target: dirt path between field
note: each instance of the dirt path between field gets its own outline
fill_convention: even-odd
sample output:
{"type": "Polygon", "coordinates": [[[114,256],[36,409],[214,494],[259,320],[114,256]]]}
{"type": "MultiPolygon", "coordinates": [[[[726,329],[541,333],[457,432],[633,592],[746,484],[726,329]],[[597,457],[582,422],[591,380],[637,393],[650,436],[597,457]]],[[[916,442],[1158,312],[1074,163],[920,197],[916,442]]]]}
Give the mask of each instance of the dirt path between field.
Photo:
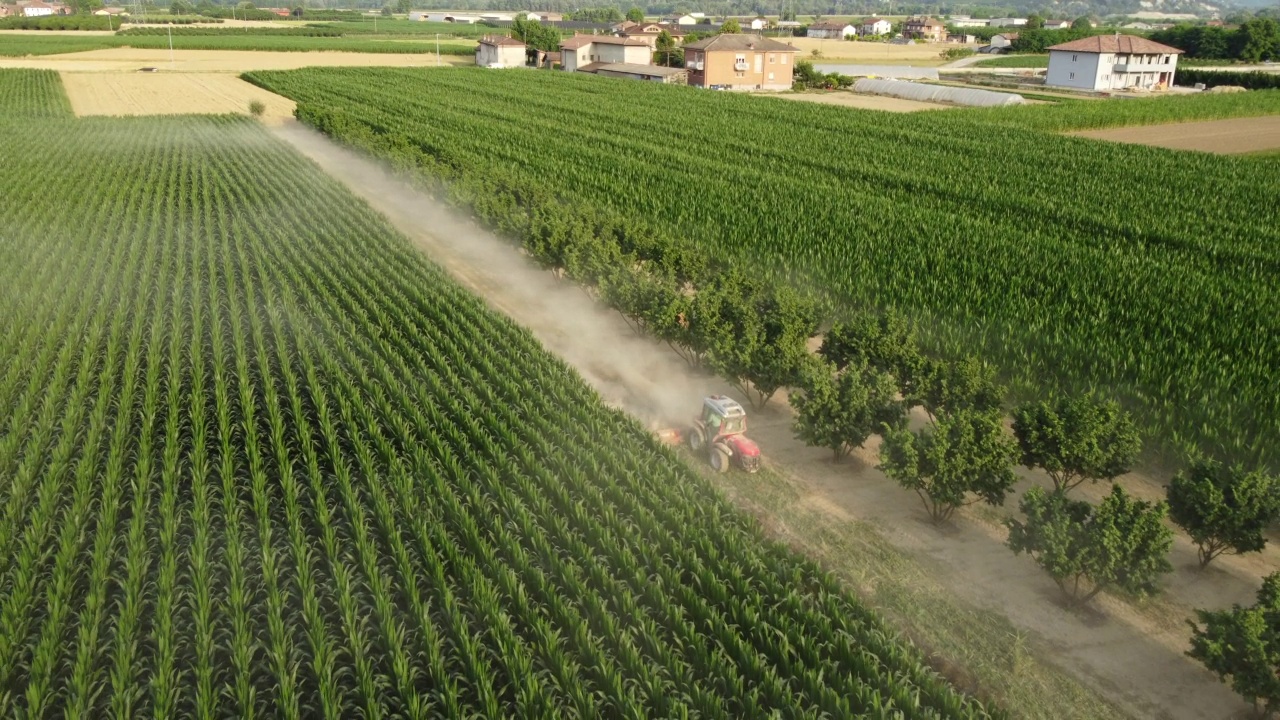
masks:
{"type": "MultiPolygon", "coordinates": [[[[1096,612],[1070,613],[1059,604],[1056,587],[1027,557],[1014,557],[1003,545],[1004,531],[995,512],[965,512],[952,527],[940,531],[926,521],[915,496],[896,487],[875,469],[875,447],[869,447],[841,466],[831,464],[829,452],[806,447],[792,436],[789,409],[780,398],[764,411],[751,414],[751,435],[761,444],[768,467],[782,475],[801,504],[841,523],[859,519],[874,526],[890,543],[920,560],[962,603],[1001,614],[1032,638],[1044,661],[1061,667],[1136,718],[1168,718],[1174,720],[1226,720],[1249,707],[1184,653],[1189,637],[1184,621],[1191,605],[1221,606],[1251,600],[1259,574],[1275,559],[1258,558],[1242,563],[1227,562],[1204,575],[1188,568],[1195,556],[1187,540],[1179,539],[1172,559],[1177,570],[1166,598],[1138,607],[1103,596],[1096,612]]],[[[603,309],[576,286],[561,282],[523,257],[520,252],[401,181],[392,178],[378,165],[293,122],[278,127],[277,133],[379,211],[462,284],[530,330],[550,350],[574,365],[605,399],[623,407],[654,427],[678,423],[695,413],[702,395],[730,391],[722,381],[692,371],[666,346],[635,335],[617,313],[603,309]]],[[[1154,484],[1137,477],[1134,491],[1149,496],[1159,493],[1154,484]]],[[[748,507],[758,517],[772,509],[748,507]]],[[[788,532],[804,534],[805,528],[789,527],[788,532]]],[[[1022,488],[1040,479],[1030,477],[1022,488]]]]}

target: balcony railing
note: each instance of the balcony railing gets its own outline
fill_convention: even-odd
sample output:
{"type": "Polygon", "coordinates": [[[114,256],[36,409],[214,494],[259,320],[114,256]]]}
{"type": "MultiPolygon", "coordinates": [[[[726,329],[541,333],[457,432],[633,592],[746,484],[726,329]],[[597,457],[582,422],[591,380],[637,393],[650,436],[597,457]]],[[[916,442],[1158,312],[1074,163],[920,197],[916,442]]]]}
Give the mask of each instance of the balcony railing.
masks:
{"type": "Polygon", "coordinates": [[[1113,73],[1165,72],[1172,72],[1175,68],[1175,63],[1123,63],[1113,65],[1113,73]]]}

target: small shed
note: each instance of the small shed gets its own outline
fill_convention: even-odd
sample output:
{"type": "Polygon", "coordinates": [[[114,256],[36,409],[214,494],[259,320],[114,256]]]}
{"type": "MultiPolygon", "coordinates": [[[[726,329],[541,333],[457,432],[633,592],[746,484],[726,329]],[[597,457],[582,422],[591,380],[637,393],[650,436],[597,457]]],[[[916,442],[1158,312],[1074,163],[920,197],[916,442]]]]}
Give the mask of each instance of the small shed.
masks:
{"type": "Polygon", "coordinates": [[[631,79],[669,84],[686,85],[688,81],[688,73],[685,69],[650,65],[645,65],[626,63],[615,63],[611,64],[603,64],[593,69],[594,73],[601,76],[631,79]]]}

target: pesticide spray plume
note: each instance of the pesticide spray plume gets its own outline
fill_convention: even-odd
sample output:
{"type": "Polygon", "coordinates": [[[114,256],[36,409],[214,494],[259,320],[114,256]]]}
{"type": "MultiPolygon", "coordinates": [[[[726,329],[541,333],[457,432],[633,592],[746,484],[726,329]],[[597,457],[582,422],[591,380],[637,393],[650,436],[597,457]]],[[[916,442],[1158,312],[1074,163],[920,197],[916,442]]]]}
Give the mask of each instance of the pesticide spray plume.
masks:
{"type": "Polygon", "coordinates": [[[294,121],[277,128],[275,132],[383,215],[459,283],[533,333],[542,345],[573,367],[609,404],[633,415],[666,442],[679,442],[678,428],[686,427],[699,408],[703,396],[727,390],[719,380],[694,373],[676,354],[653,339],[637,335],[616,312],[601,305],[570,280],[560,280],[525,256],[517,247],[482,228],[452,208],[399,179],[385,165],[339,145],[323,135],[294,121]]]}

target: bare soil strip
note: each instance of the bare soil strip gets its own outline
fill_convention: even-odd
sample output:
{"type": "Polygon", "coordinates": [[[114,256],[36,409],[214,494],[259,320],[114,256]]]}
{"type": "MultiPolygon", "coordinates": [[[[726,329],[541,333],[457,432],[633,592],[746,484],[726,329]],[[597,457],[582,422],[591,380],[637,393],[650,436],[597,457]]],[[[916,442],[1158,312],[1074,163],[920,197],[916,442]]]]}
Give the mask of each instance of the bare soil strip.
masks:
{"type": "Polygon", "coordinates": [[[776,97],[781,99],[835,105],[860,109],[879,110],[894,112],[912,112],[947,109],[954,106],[897,98],[868,95],[862,95],[847,91],[835,91],[824,93],[782,93],[774,95],[760,95],[760,97],[776,97]]]}
{"type": "Polygon", "coordinates": [[[250,102],[259,101],[265,107],[264,120],[270,124],[277,124],[292,116],[296,103],[244,81],[235,75],[223,73],[82,73],[62,72],[61,77],[75,114],[79,116],[94,116],[247,113],[250,102]]]}
{"type": "Polygon", "coordinates": [[[1193,150],[1223,154],[1235,154],[1280,149],[1280,116],[1258,117],[1085,131],[1070,133],[1077,136],[1125,143],[1138,144],[1181,150],[1193,150]]]}
{"type": "MultiPolygon", "coordinates": [[[[720,475],[715,480],[768,531],[840,569],[854,587],[875,600],[876,577],[842,563],[841,552],[874,552],[886,542],[927,570],[928,581],[942,587],[967,618],[992,613],[1011,622],[1019,648],[1026,636],[1030,663],[1060,667],[1136,719],[1213,720],[1230,718],[1249,708],[1230,689],[1185,655],[1189,634],[1184,622],[1195,606],[1219,607],[1252,600],[1260,574],[1277,561],[1274,551],[1242,562],[1232,557],[1206,573],[1196,572],[1193,547],[1180,537],[1171,558],[1177,570],[1165,598],[1136,605],[1102,595],[1099,609],[1082,613],[1063,609],[1054,584],[1026,557],[1014,557],[1005,547],[1001,511],[964,512],[950,528],[938,529],[927,522],[915,496],[893,485],[875,467],[875,446],[868,447],[843,465],[832,465],[829,451],[805,447],[792,434],[790,409],[782,398],[751,416],[751,436],[761,444],[769,471],[759,476],[720,475]],[[860,544],[827,534],[833,532],[870,533],[877,538],[860,544]],[[777,484],[757,483],[772,476],[784,478],[777,484]]],[[[572,283],[562,283],[524,258],[518,250],[460,218],[428,196],[387,175],[380,166],[291,121],[278,129],[279,134],[380,212],[459,281],[531,331],[547,347],[570,363],[606,398],[654,426],[679,422],[695,412],[702,394],[729,391],[722,381],[690,370],[671,350],[633,333],[618,314],[602,308],[572,283]]],[[[1018,706],[1017,711],[1026,717],[1114,717],[1118,713],[1062,706],[1054,691],[1036,691],[1042,704],[1018,706]]],[[[1128,476],[1125,485],[1142,496],[1159,496],[1158,482],[1139,476],[1128,476]]],[[[1020,491],[1045,479],[1028,473],[1020,491]]],[[[1097,486],[1081,494],[1097,498],[1104,489],[1097,486]]],[[[1022,663],[1015,657],[1007,672],[1017,674],[1022,663]]],[[[892,617],[895,602],[880,600],[892,617]]],[[[913,603],[921,596],[908,587],[913,603]]]]}

